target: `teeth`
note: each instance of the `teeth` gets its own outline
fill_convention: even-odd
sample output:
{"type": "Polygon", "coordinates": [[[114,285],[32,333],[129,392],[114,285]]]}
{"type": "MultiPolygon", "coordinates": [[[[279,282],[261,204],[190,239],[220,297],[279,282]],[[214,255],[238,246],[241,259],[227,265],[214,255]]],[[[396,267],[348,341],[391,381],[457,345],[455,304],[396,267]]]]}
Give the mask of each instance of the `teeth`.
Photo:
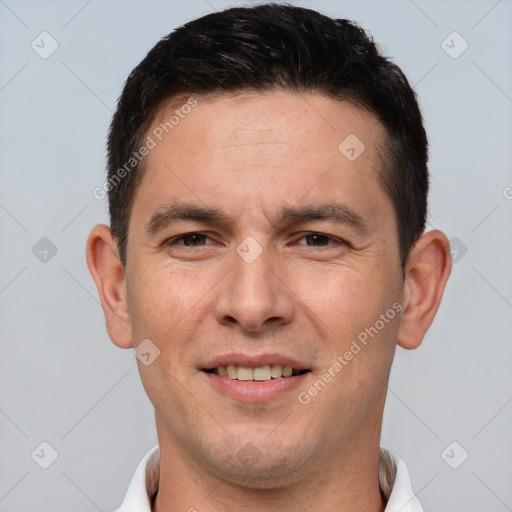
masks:
{"type": "Polygon", "coordinates": [[[294,373],[294,368],[280,365],[267,365],[255,368],[244,366],[231,365],[215,367],[214,373],[220,376],[226,376],[234,380],[247,381],[265,381],[273,379],[271,378],[291,377],[294,373]]]}
{"type": "Polygon", "coordinates": [[[269,365],[266,365],[266,366],[254,368],[252,371],[253,375],[253,380],[260,381],[264,381],[271,380],[271,370],[269,365]]]}
{"type": "Polygon", "coordinates": [[[238,366],[237,370],[236,375],[237,380],[244,380],[242,381],[254,380],[253,377],[253,372],[251,368],[249,367],[242,366],[238,366]]]}
{"type": "Polygon", "coordinates": [[[227,376],[232,379],[237,379],[237,370],[235,365],[227,365],[226,370],[227,368],[227,376]]]}
{"type": "Polygon", "coordinates": [[[283,373],[283,367],[280,365],[273,365],[271,368],[271,374],[272,378],[278,378],[282,377],[283,373]]]}

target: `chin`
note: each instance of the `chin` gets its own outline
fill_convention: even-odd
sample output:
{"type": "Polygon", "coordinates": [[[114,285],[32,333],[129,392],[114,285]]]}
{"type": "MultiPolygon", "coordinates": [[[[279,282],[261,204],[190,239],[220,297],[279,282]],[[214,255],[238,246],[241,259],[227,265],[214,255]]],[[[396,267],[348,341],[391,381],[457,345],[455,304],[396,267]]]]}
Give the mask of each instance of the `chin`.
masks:
{"type": "Polygon", "coordinates": [[[269,490],[280,488],[296,482],[304,478],[312,462],[303,443],[300,447],[290,445],[277,447],[270,444],[265,445],[262,441],[257,446],[251,442],[246,442],[240,449],[231,451],[228,457],[225,451],[222,456],[217,457],[213,454],[205,455],[203,452],[203,460],[207,459],[214,473],[233,484],[252,489],[269,490]]]}

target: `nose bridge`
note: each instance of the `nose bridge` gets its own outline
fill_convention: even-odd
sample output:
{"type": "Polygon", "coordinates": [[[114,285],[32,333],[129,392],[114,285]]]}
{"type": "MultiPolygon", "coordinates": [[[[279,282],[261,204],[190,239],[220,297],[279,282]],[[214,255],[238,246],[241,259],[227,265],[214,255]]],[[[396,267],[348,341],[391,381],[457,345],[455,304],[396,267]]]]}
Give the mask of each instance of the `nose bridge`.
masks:
{"type": "Polygon", "coordinates": [[[240,293],[247,301],[265,299],[265,302],[260,302],[253,304],[262,307],[264,304],[268,306],[270,297],[274,296],[274,274],[271,269],[272,261],[272,256],[268,248],[265,249],[251,237],[249,237],[237,247],[235,261],[235,282],[236,291],[240,293]]]}
{"type": "Polygon", "coordinates": [[[237,246],[236,251],[233,255],[233,272],[229,273],[216,306],[216,313],[217,320],[225,325],[237,324],[249,331],[257,331],[265,328],[270,324],[274,325],[289,322],[293,316],[294,305],[293,296],[290,290],[279,277],[280,270],[283,266],[270,248],[263,246],[252,237],[248,237],[237,246]]]}

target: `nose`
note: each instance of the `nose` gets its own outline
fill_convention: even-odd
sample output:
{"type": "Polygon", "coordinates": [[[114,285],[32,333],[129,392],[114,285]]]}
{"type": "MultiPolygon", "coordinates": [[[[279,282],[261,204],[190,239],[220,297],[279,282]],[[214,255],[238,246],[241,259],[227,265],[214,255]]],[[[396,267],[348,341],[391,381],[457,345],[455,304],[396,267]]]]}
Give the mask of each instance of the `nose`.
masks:
{"type": "Polygon", "coordinates": [[[239,328],[245,332],[262,333],[288,323],[292,321],[295,313],[295,298],[291,284],[291,269],[286,269],[286,262],[278,262],[276,257],[271,255],[269,250],[265,250],[253,261],[247,261],[236,252],[233,256],[233,269],[228,273],[218,289],[219,294],[214,307],[214,313],[217,320],[221,325],[239,328]]]}

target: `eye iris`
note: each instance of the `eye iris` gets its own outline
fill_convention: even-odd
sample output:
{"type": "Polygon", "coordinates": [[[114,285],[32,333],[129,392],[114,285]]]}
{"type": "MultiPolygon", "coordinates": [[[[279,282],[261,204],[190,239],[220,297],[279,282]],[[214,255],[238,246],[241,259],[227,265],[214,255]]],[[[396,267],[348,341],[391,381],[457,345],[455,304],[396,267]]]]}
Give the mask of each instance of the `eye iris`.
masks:
{"type": "Polygon", "coordinates": [[[188,235],[184,235],[182,238],[184,245],[189,246],[200,245],[204,245],[204,243],[202,244],[197,243],[200,241],[204,241],[204,235],[198,234],[190,234],[188,235]],[[189,242],[191,243],[187,243],[187,239],[189,242]]]}
{"type": "Polygon", "coordinates": [[[312,245],[327,245],[329,240],[327,236],[325,235],[320,234],[316,233],[317,234],[313,234],[307,235],[308,242],[312,241],[312,245]]]}

